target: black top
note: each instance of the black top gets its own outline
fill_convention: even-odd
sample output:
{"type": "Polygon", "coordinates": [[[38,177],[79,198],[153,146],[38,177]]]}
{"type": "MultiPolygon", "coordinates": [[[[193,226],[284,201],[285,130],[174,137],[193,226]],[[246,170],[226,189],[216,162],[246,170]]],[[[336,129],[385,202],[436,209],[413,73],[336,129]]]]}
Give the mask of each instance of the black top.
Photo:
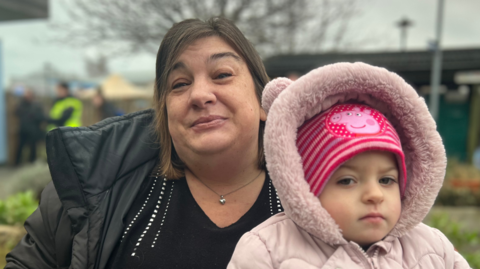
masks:
{"type": "Polygon", "coordinates": [[[185,178],[166,181],[163,177],[151,178],[145,181],[127,217],[126,222],[127,227],[120,242],[119,242],[110,259],[107,268],[119,269],[124,268],[218,268],[225,269],[241,236],[271,216],[283,211],[275,190],[267,174],[264,185],[255,203],[236,223],[221,229],[212,222],[195,201],[190,191],[185,178]]]}
{"type": "Polygon", "coordinates": [[[104,103],[99,107],[99,111],[101,119],[102,120],[111,117],[118,116],[117,113],[117,109],[112,103],[105,100],[104,99],[104,103]]]}

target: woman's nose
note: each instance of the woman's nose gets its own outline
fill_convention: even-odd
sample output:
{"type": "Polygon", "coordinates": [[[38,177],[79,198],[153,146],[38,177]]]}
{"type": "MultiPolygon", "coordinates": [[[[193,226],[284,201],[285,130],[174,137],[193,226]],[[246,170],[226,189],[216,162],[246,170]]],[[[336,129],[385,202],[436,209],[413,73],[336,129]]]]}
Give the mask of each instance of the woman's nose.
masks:
{"type": "Polygon", "coordinates": [[[204,108],[209,104],[213,104],[215,103],[217,99],[215,94],[213,90],[213,85],[209,85],[212,83],[209,83],[207,79],[198,79],[191,85],[190,92],[190,101],[192,105],[196,108],[204,108]]]}

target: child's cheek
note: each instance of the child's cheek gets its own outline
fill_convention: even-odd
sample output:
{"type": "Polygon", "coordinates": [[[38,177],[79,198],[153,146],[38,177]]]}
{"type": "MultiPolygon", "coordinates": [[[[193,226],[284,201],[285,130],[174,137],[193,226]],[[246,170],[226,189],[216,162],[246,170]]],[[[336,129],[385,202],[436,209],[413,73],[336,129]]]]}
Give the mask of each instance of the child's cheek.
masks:
{"type": "Polygon", "coordinates": [[[401,213],[402,209],[402,205],[401,198],[399,194],[399,191],[398,191],[391,194],[386,194],[390,197],[385,200],[388,209],[386,213],[390,214],[389,215],[390,220],[395,223],[399,220],[401,213]]]}
{"type": "Polygon", "coordinates": [[[399,219],[401,214],[401,201],[399,201],[393,205],[391,209],[392,214],[392,218],[395,220],[395,224],[399,219]]]}
{"type": "Polygon", "coordinates": [[[347,209],[349,207],[339,202],[339,199],[327,199],[333,197],[325,197],[324,199],[320,199],[321,204],[324,208],[330,215],[340,227],[343,231],[345,229],[345,225],[349,222],[350,211],[349,213],[347,209]],[[335,200],[335,202],[330,202],[331,200],[335,200]]]}

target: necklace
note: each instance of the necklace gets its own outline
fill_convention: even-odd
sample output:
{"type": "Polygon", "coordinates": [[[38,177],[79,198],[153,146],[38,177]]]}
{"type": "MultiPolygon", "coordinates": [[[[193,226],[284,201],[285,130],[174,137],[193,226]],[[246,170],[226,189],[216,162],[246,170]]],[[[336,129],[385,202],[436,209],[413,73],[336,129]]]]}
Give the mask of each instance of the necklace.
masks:
{"type": "Polygon", "coordinates": [[[225,196],[235,192],[245,187],[250,184],[258,178],[262,172],[261,170],[260,173],[254,178],[250,181],[244,185],[234,190],[222,195],[218,193],[202,181],[199,177],[195,176],[201,183],[213,192],[220,197],[219,201],[221,205],[224,205],[226,203],[226,199],[223,197],[225,196]]]}

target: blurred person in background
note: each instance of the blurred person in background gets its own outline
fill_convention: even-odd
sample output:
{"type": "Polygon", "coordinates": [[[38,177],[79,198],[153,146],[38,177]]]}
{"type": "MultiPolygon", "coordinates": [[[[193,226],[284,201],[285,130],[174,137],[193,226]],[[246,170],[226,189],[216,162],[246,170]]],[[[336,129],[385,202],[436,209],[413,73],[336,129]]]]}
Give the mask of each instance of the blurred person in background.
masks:
{"type": "Polygon", "coordinates": [[[19,166],[22,161],[22,153],[25,146],[28,146],[30,151],[29,162],[34,162],[36,158],[36,154],[37,142],[43,137],[44,133],[41,128],[42,123],[45,119],[41,105],[35,101],[35,97],[33,92],[27,88],[24,92],[22,97],[15,111],[15,115],[18,117],[19,123],[18,144],[16,153],[15,166],[19,166]]]}
{"type": "Polygon", "coordinates": [[[154,102],[155,109],[142,111],[102,121],[90,127],[70,128],[59,127],[47,134],[47,156],[53,183],[48,185],[43,192],[39,208],[24,222],[28,233],[6,258],[6,268],[75,268],[79,269],[168,268],[225,269],[239,239],[243,234],[283,209],[266,169],[263,146],[263,134],[267,114],[261,107],[262,90],[269,80],[262,60],[252,45],[232,22],[222,18],[214,18],[207,21],[192,19],[174,24],[164,37],[157,54],[154,102]]]}
{"type": "Polygon", "coordinates": [[[473,163],[476,168],[480,170],[480,146],[478,146],[475,150],[473,154],[473,163]]]}
{"type": "Polygon", "coordinates": [[[70,94],[69,86],[66,82],[62,82],[57,85],[56,92],[57,96],[50,111],[48,120],[49,124],[47,127],[47,132],[57,127],[64,126],[74,127],[78,127],[82,126],[82,102],[70,94]]]}
{"type": "Polygon", "coordinates": [[[118,109],[110,102],[106,100],[103,94],[101,87],[99,87],[96,93],[93,97],[92,102],[96,109],[97,109],[97,113],[99,116],[99,120],[102,120],[110,117],[123,115],[124,113],[118,109]]]}

